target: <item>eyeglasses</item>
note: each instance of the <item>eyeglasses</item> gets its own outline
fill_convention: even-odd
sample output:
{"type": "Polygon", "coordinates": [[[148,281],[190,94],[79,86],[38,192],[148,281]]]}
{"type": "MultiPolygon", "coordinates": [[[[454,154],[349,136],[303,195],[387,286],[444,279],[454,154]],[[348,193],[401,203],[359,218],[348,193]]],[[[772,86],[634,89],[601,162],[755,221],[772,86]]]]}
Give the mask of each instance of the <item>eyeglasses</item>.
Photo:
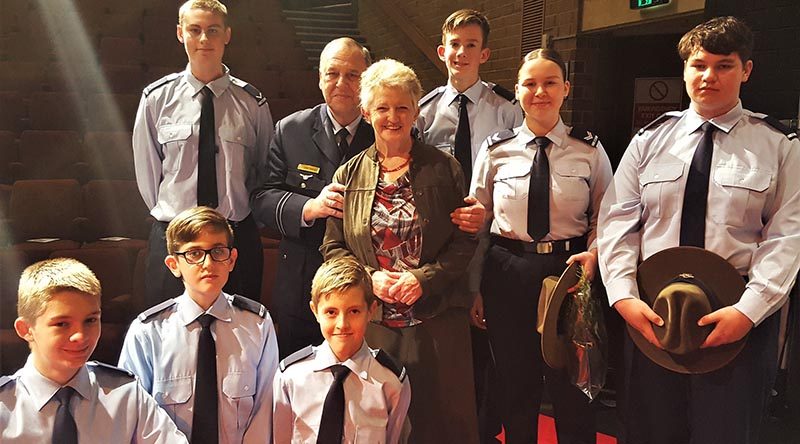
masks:
{"type": "Polygon", "coordinates": [[[213,261],[220,262],[227,261],[231,256],[232,247],[216,247],[207,250],[201,249],[193,249],[183,252],[175,252],[174,255],[183,256],[185,260],[188,264],[200,264],[205,262],[206,256],[210,254],[213,261]]]}

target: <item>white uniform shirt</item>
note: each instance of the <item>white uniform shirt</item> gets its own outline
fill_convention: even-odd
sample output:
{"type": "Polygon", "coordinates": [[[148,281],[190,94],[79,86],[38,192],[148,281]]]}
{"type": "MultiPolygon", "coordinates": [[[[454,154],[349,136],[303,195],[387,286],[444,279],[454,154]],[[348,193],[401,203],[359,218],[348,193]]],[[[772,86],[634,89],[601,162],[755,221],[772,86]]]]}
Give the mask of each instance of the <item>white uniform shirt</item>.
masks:
{"type": "Polygon", "coordinates": [[[276,444],[316,442],[325,398],[333,380],[333,375],[329,368],[338,363],[349,368],[351,372],[344,381],[345,404],[344,443],[394,444],[399,441],[411,399],[411,389],[407,376],[401,381],[396,374],[379,363],[373,355],[378,351],[369,349],[365,342],[356,354],[344,362],[339,362],[325,341],[303,360],[291,364],[276,375],[274,386],[274,440],[276,444]]]}
{"type": "MultiPolygon", "coordinates": [[[[272,421],[272,385],[278,362],[278,351],[273,323],[268,313],[263,317],[232,305],[232,296],[223,293],[206,312],[217,318],[210,328],[215,342],[217,357],[219,436],[219,443],[269,443],[272,421]]],[[[205,312],[185,293],[179,297],[161,304],[147,311],[132,323],[125,339],[119,365],[137,375],[142,385],[190,439],[194,409],[203,407],[194,405],[194,391],[197,362],[197,350],[201,327],[197,318],[205,312]]]]}
{"type": "Polygon", "coordinates": [[[240,221],[250,215],[249,196],[251,191],[261,184],[265,172],[268,147],[273,134],[273,123],[266,100],[256,98],[244,89],[246,83],[230,75],[227,66],[223,76],[205,85],[193,76],[188,66],[172,80],[161,79],[146,89],[140,101],[133,131],[133,149],[136,178],[140,192],[153,217],[162,222],[170,222],[179,212],[197,205],[198,145],[203,86],[208,86],[214,95],[215,137],[217,148],[216,167],[219,204],[216,209],[229,220],[240,221]]]}
{"type": "MultiPolygon", "coordinates": [[[[791,139],[762,120],[759,115],[743,109],[740,103],[727,113],[710,120],[717,128],[713,136],[714,144],[705,228],[705,248],[729,261],[741,274],[749,277],[745,291],[735,307],[757,325],[783,305],[800,266],[800,141],[791,139]]],[[[701,139],[703,118],[690,109],[679,113],[669,120],[634,137],[624,155],[602,205],[599,234],[600,268],[611,305],[624,298],[639,297],[636,279],[636,265],[658,251],[679,245],[681,217],[685,185],[694,152],[701,139]]]]}
{"type": "MultiPolygon", "coordinates": [[[[552,141],[546,150],[550,169],[550,232],[543,240],[561,240],[587,235],[588,249],[595,248],[597,217],[603,195],[612,178],[612,171],[608,157],[599,141],[593,146],[568,134],[568,128],[561,119],[546,136],[552,141]]],[[[527,232],[528,196],[531,168],[537,147],[532,141],[537,136],[524,123],[514,130],[515,136],[495,145],[482,147],[477,163],[470,194],[475,196],[485,207],[492,220],[490,230],[492,234],[528,242],[534,241],[527,232]]]]}
{"type": "MultiPolygon", "coordinates": [[[[172,444],[187,443],[186,438],[177,428],[170,418],[127,372],[89,361],[66,385],[77,391],[70,401],[70,411],[77,427],[79,443],[135,443],[172,444]]],[[[12,376],[0,378],[0,443],[42,443],[51,441],[56,414],[59,404],[53,397],[62,386],[37,372],[30,355],[25,366],[12,376]]]]}
{"type": "MultiPolygon", "coordinates": [[[[492,89],[495,84],[479,81],[462,93],[470,99],[467,108],[470,126],[473,170],[480,147],[489,136],[501,130],[514,128],[522,124],[524,118],[521,108],[518,104],[498,95],[492,89]]],[[[424,97],[421,102],[425,102],[420,108],[420,113],[416,123],[422,141],[454,155],[455,137],[459,119],[459,108],[458,91],[449,84],[438,89],[438,96],[426,102],[424,97]]]]}

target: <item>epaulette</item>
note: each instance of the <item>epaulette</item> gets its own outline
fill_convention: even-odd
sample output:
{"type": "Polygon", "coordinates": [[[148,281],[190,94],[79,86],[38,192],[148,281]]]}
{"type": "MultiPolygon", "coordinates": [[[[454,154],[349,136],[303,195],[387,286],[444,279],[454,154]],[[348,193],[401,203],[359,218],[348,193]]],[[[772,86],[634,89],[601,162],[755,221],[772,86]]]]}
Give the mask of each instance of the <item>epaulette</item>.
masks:
{"type": "Polygon", "coordinates": [[[665,113],[664,113],[654,120],[641,128],[637,133],[638,135],[642,135],[645,131],[651,128],[654,128],[663,123],[671,118],[678,117],[682,115],[682,111],[670,111],[665,113]]]}
{"type": "Polygon", "coordinates": [[[163,77],[144,88],[143,93],[145,97],[149,96],[152,92],[161,87],[177,79],[183,75],[182,71],[177,73],[173,73],[163,77]]]}
{"type": "Polygon", "coordinates": [[[139,315],[138,318],[142,323],[146,321],[155,315],[168,308],[172,306],[176,303],[175,299],[169,299],[146,310],[139,315]]]}
{"type": "Polygon", "coordinates": [[[406,372],[405,367],[401,365],[392,357],[387,353],[380,349],[375,352],[375,358],[380,364],[388,369],[394,373],[398,378],[402,383],[406,376],[406,372]]]}
{"type": "Polygon", "coordinates": [[[430,92],[420,99],[418,107],[421,108],[432,100],[436,97],[441,94],[445,91],[445,86],[440,86],[430,91],[430,92]]]}
{"type": "Polygon", "coordinates": [[[4,376],[0,377],[0,387],[2,387],[8,383],[16,379],[15,377],[11,376],[4,376]]]}
{"type": "Polygon", "coordinates": [[[314,348],[310,345],[290,355],[282,360],[279,365],[281,372],[284,372],[287,368],[296,363],[310,356],[314,353],[313,349],[314,348]]]}
{"type": "Polygon", "coordinates": [[[243,89],[256,100],[259,106],[263,106],[267,101],[267,100],[263,95],[257,88],[250,84],[240,79],[231,76],[231,82],[235,85],[240,87],[243,89]]]}
{"type": "Polygon", "coordinates": [[[87,365],[93,366],[97,370],[105,371],[112,374],[116,376],[126,376],[130,378],[135,379],[135,374],[128,370],[101,362],[97,361],[88,361],[87,365]]]}
{"type": "Polygon", "coordinates": [[[575,126],[570,131],[569,136],[576,139],[583,141],[591,146],[596,147],[599,141],[599,137],[591,131],[575,126]]]}
{"type": "Polygon", "coordinates": [[[516,104],[517,102],[515,95],[513,92],[497,84],[493,84],[492,91],[499,96],[506,99],[513,104],[516,104]]]}
{"type": "Polygon", "coordinates": [[[786,135],[789,140],[797,139],[797,132],[781,122],[777,118],[765,114],[758,117],[769,125],[785,135],[786,135]]]}
{"type": "Polygon", "coordinates": [[[249,311],[257,315],[262,318],[265,318],[267,311],[265,306],[260,303],[240,295],[232,295],[232,305],[243,310],[249,311]]]}
{"type": "Polygon", "coordinates": [[[506,129],[493,134],[488,137],[484,143],[488,148],[489,148],[502,142],[508,140],[512,138],[516,135],[512,129],[506,129]]]}

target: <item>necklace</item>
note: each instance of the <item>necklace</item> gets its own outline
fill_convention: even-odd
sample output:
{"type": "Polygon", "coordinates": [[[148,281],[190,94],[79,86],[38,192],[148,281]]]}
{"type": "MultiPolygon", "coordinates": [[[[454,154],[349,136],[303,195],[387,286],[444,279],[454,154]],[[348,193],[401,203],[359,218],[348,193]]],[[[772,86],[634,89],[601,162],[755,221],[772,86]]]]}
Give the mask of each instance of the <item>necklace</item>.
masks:
{"type": "Polygon", "coordinates": [[[407,165],[408,165],[411,159],[408,157],[400,164],[397,167],[393,168],[385,168],[382,163],[380,164],[379,165],[380,171],[384,173],[390,173],[398,171],[405,167],[407,165]]]}

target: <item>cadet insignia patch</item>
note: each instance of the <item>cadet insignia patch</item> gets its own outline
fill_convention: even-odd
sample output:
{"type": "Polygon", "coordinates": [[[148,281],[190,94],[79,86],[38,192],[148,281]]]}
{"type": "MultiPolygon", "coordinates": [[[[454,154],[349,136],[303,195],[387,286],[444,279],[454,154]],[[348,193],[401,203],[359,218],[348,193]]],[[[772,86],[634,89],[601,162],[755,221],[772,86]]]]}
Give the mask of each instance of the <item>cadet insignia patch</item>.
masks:
{"type": "Polygon", "coordinates": [[[300,163],[302,164],[298,164],[297,169],[300,171],[308,172],[313,174],[317,174],[320,172],[320,168],[316,166],[300,163]]]}
{"type": "Polygon", "coordinates": [[[515,95],[513,92],[499,85],[495,84],[492,88],[492,91],[496,94],[504,98],[513,104],[516,104],[517,102],[515,95]]]}
{"type": "Polygon", "coordinates": [[[514,131],[510,129],[506,129],[498,132],[488,137],[484,143],[491,149],[494,146],[502,142],[510,139],[514,137],[515,135],[514,131]]]}
{"type": "Polygon", "coordinates": [[[780,122],[780,120],[774,117],[768,115],[764,115],[759,117],[766,123],[777,130],[786,135],[789,140],[797,139],[797,132],[789,127],[780,122]]]}
{"type": "Polygon", "coordinates": [[[670,111],[663,114],[657,118],[640,129],[636,134],[641,135],[647,130],[651,128],[655,128],[670,119],[676,117],[680,117],[683,112],[681,111],[670,111]]]}
{"type": "Polygon", "coordinates": [[[396,360],[387,353],[382,350],[378,350],[375,354],[375,358],[380,364],[388,369],[394,373],[402,383],[406,376],[406,371],[404,366],[400,365],[396,360]]]}
{"type": "Polygon", "coordinates": [[[569,136],[582,141],[590,145],[591,146],[596,147],[599,141],[599,137],[593,133],[593,132],[576,126],[571,129],[569,136]]]}

